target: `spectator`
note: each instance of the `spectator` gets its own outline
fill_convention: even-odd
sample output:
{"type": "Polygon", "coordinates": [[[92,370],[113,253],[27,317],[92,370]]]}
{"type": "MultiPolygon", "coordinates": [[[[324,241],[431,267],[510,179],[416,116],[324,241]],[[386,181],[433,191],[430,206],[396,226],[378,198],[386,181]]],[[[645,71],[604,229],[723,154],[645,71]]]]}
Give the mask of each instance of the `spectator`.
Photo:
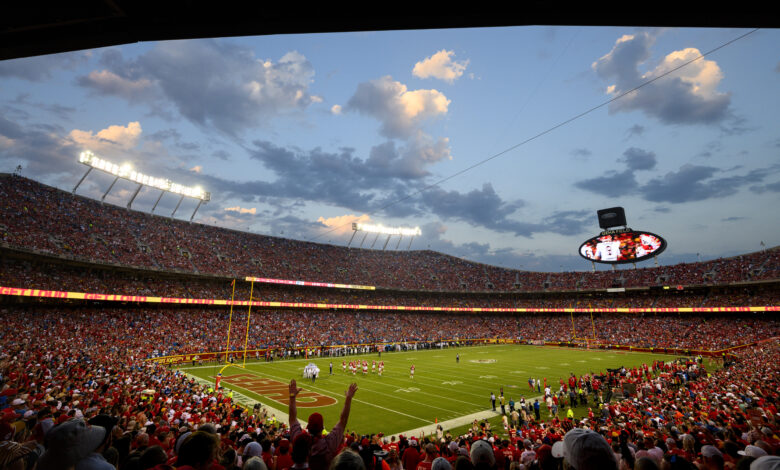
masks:
{"type": "MultiPolygon", "coordinates": [[[[345,393],[345,399],[339,421],[325,437],[321,436],[324,429],[322,415],[318,413],[313,413],[309,416],[307,428],[312,440],[309,457],[309,465],[314,470],[323,470],[327,468],[334,457],[343,438],[345,429],[348,421],[352,399],[357,390],[357,384],[353,382],[345,393]]],[[[290,437],[293,441],[303,432],[297,419],[297,413],[296,398],[302,389],[298,388],[294,378],[289,384],[289,396],[290,400],[289,409],[290,437]]]]}

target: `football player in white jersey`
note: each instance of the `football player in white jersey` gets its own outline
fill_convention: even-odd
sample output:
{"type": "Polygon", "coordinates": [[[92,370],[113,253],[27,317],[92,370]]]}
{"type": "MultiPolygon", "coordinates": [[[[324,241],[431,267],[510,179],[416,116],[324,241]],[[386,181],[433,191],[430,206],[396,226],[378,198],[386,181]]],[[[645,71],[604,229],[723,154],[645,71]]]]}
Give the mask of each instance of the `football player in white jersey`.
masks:
{"type": "Polygon", "coordinates": [[[617,261],[620,253],[620,241],[612,241],[612,237],[609,236],[599,237],[599,242],[596,246],[595,259],[606,261],[617,261]]]}

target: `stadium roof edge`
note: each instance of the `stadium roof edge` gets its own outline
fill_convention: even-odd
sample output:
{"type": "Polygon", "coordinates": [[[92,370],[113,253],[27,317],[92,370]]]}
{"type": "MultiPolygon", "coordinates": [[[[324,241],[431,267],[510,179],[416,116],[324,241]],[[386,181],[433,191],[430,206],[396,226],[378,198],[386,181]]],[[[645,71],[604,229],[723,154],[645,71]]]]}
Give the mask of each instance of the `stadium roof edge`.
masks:
{"type": "Polygon", "coordinates": [[[384,12],[380,14],[347,6],[330,5],[326,7],[303,9],[292,3],[222,2],[215,8],[215,3],[204,0],[189,0],[185,2],[160,2],[153,0],[86,0],[77,2],[12,2],[4,6],[3,19],[0,23],[0,60],[10,59],[150,41],[264,35],[366,31],[536,25],[663,27],[772,27],[780,24],[780,17],[767,11],[764,5],[740,4],[740,8],[703,9],[697,4],[657,2],[651,10],[640,6],[615,9],[608,14],[586,2],[551,3],[538,0],[523,3],[522,8],[509,9],[474,8],[470,5],[448,8],[446,12],[434,7],[415,8],[413,12],[384,12]]]}

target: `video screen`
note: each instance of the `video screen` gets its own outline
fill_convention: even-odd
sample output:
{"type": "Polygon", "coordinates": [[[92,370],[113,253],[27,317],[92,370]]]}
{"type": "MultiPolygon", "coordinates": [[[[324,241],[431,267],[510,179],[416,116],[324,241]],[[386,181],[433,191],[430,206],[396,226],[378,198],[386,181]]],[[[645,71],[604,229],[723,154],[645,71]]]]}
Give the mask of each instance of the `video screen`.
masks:
{"type": "Polygon", "coordinates": [[[592,261],[604,263],[627,263],[640,261],[659,254],[666,248],[666,241],[661,237],[651,233],[633,231],[600,236],[589,239],[580,246],[579,252],[582,257],[592,261]]]}

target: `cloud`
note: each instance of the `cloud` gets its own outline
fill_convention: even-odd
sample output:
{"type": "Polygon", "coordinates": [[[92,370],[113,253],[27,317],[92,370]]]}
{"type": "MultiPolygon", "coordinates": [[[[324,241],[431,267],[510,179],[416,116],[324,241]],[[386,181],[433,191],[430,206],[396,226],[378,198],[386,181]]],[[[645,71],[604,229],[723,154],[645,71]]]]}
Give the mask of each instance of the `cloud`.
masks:
{"type": "Polygon", "coordinates": [[[134,148],[137,144],[142,131],[141,124],[137,121],[127,123],[127,126],[116,125],[112,125],[105,129],[98,131],[96,135],[91,131],[86,131],[75,129],[70,132],[68,136],[75,143],[85,149],[91,150],[97,153],[111,154],[120,151],[125,151],[134,148]]]}
{"type": "Polygon", "coordinates": [[[97,94],[121,97],[129,101],[138,100],[145,100],[151,98],[155,95],[156,89],[155,83],[148,78],[139,78],[134,80],[129,78],[122,77],[108,70],[103,70],[99,71],[92,71],[86,76],[79,77],[76,82],[83,87],[88,88],[97,94]]]}
{"type": "Polygon", "coordinates": [[[481,189],[476,189],[463,193],[455,190],[447,191],[440,188],[435,188],[424,192],[421,197],[424,209],[444,219],[455,220],[460,220],[476,227],[482,227],[499,232],[513,233],[519,236],[531,237],[534,233],[545,232],[559,233],[568,235],[580,233],[584,230],[588,213],[584,211],[561,211],[553,213],[539,222],[526,222],[513,219],[509,217],[526,204],[521,200],[507,202],[502,200],[495,191],[490,183],[484,183],[481,189]]]}
{"type": "Polygon", "coordinates": [[[191,168],[190,167],[189,171],[197,173],[201,173],[202,171],[202,166],[198,165],[191,168]]]}
{"type": "Polygon", "coordinates": [[[435,141],[429,136],[421,132],[416,137],[405,145],[396,145],[392,140],[372,147],[368,158],[365,162],[369,172],[378,175],[383,174],[389,178],[410,179],[419,179],[429,175],[426,167],[441,160],[452,159],[450,151],[448,138],[441,138],[435,141]]]}
{"type": "Polygon", "coordinates": [[[780,182],[776,182],[771,184],[751,186],[753,187],[749,188],[754,192],[760,194],[767,192],[780,192],[780,182]]]}
{"type": "Polygon", "coordinates": [[[230,159],[230,155],[227,151],[221,150],[217,150],[211,153],[211,155],[216,158],[222,160],[227,161],[230,159]]]}
{"type": "Polygon", "coordinates": [[[416,133],[423,122],[445,115],[448,111],[448,107],[451,101],[442,93],[434,89],[409,90],[404,84],[393,80],[389,75],[379,79],[359,84],[355,93],[348,101],[346,110],[358,112],[378,119],[382,123],[381,134],[390,138],[408,138],[416,133]]]}
{"type": "Polygon", "coordinates": [[[337,152],[326,152],[319,148],[308,150],[280,147],[266,141],[256,141],[248,148],[251,158],[262,163],[264,167],[273,173],[275,179],[268,181],[247,181],[241,182],[231,181],[208,175],[203,175],[211,188],[245,201],[253,201],[263,199],[270,203],[286,199],[297,199],[331,204],[363,212],[372,212],[380,203],[380,192],[403,193],[406,185],[392,176],[388,176],[383,170],[354,155],[354,149],[347,148],[341,149],[337,152]]]}
{"type": "Polygon", "coordinates": [[[29,107],[41,110],[54,116],[63,121],[67,121],[71,120],[76,108],[56,104],[51,104],[30,100],[30,93],[21,93],[13,100],[8,102],[6,106],[6,111],[16,112],[29,118],[29,113],[18,108],[15,106],[29,107]]]}
{"type": "Polygon", "coordinates": [[[735,216],[730,216],[732,217],[722,218],[721,221],[724,222],[731,222],[745,220],[746,218],[747,217],[735,216]]]}
{"type": "Polygon", "coordinates": [[[8,119],[0,115],[0,159],[6,167],[22,164],[26,174],[35,175],[42,178],[49,176],[69,180],[70,176],[82,171],[81,166],[75,164],[77,153],[80,151],[71,140],[61,138],[65,130],[55,126],[36,124],[30,124],[23,127],[16,122],[8,119]]]}
{"type": "Polygon", "coordinates": [[[576,158],[582,160],[586,160],[592,155],[592,151],[586,148],[577,148],[573,150],[572,149],[571,154],[576,158]]]}
{"type": "Polygon", "coordinates": [[[446,114],[451,100],[437,90],[408,90],[406,86],[387,76],[376,80],[359,84],[356,91],[345,106],[344,111],[356,112],[376,118],[381,123],[380,134],[389,140],[372,148],[367,163],[376,170],[381,170],[389,176],[404,179],[419,179],[429,175],[427,167],[441,160],[452,159],[448,137],[435,138],[422,131],[425,124],[446,114]]]}
{"type": "Polygon", "coordinates": [[[455,55],[454,51],[446,51],[444,49],[421,61],[416,63],[413,69],[413,75],[420,78],[436,78],[451,83],[462,76],[469,63],[469,59],[461,62],[451,60],[455,55]]]}
{"type": "Polygon", "coordinates": [[[635,136],[641,136],[644,134],[645,128],[640,125],[636,124],[632,126],[626,131],[627,137],[625,138],[631,138],[635,136]]]}
{"type": "Polygon", "coordinates": [[[316,220],[325,227],[334,229],[334,235],[348,233],[352,232],[352,223],[367,223],[371,221],[369,214],[364,214],[357,216],[353,214],[325,218],[321,216],[316,220]]]}
{"type": "Polygon", "coordinates": [[[698,201],[714,198],[723,198],[734,194],[742,187],[762,182],[765,178],[780,171],[780,165],[774,165],[767,168],[754,169],[743,175],[737,175],[719,178],[713,177],[723,171],[713,167],[686,164],[676,172],[670,172],[660,178],[653,179],[639,189],[642,197],[649,201],[657,202],[680,203],[698,201]]]}
{"type": "Polygon", "coordinates": [[[331,113],[335,115],[340,115],[342,112],[342,106],[338,105],[333,105],[331,108],[331,113]]]}
{"type": "MultiPolygon", "coordinates": [[[[716,90],[723,77],[722,72],[715,61],[700,59],[611,103],[610,112],[623,112],[639,110],[668,124],[711,124],[720,122],[729,116],[730,95],[716,90]]],[[[612,50],[591,65],[602,79],[615,81],[606,88],[609,95],[620,95],[647,81],[655,78],[701,55],[697,48],[688,48],[671,52],[654,68],[644,73],[639,70],[650,58],[655,38],[645,31],[634,35],[625,35],[617,40],[612,50]]]]}
{"type": "Polygon", "coordinates": [[[629,169],[622,172],[610,171],[603,176],[583,180],[575,183],[575,187],[598,194],[609,197],[617,197],[629,194],[633,192],[637,189],[638,185],[632,170],[629,169]]]}
{"type": "Polygon", "coordinates": [[[322,98],[310,94],[308,88],[314,77],[314,68],[303,55],[294,51],[284,54],[277,62],[257,58],[253,50],[224,41],[214,40],[158,42],[149,52],[127,61],[118,50],[112,49],[102,54],[101,63],[105,68],[78,79],[77,83],[100,94],[117,96],[134,103],[143,102],[160,112],[160,101],[172,106],[186,119],[204,128],[214,128],[228,135],[234,136],[262,124],[280,114],[303,109],[322,98]]]}
{"type": "Polygon", "coordinates": [[[225,211],[236,212],[240,214],[250,214],[255,215],[256,213],[256,208],[243,208],[239,206],[234,206],[236,207],[229,207],[224,209],[225,211]]]}
{"type": "Polygon", "coordinates": [[[72,52],[70,53],[65,53],[25,58],[0,61],[0,77],[12,77],[32,81],[41,81],[51,79],[56,71],[60,69],[70,70],[87,61],[91,53],[85,52],[72,52]]]}
{"type": "Polygon", "coordinates": [[[617,161],[625,163],[629,170],[652,170],[656,165],[656,157],[654,152],[648,151],[633,147],[631,147],[624,152],[623,157],[617,161]]]}
{"type": "Polygon", "coordinates": [[[615,170],[608,171],[602,176],[583,180],[575,183],[575,187],[598,194],[609,197],[618,197],[634,193],[639,186],[634,174],[637,171],[654,169],[656,165],[656,157],[654,152],[648,151],[632,147],[623,152],[623,157],[616,161],[625,164],[626,170],[620,172],[615,170]]]}

